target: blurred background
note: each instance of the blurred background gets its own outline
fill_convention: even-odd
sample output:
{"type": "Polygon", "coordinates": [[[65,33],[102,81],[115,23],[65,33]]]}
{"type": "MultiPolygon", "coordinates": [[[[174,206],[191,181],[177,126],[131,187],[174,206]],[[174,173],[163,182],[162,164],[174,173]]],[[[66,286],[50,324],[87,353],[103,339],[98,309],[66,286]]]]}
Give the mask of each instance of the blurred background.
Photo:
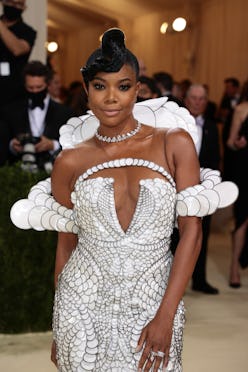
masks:
{"type": "MultiPolygon", "coordinates": [[[[223,90],[223,80],[228,76],[235,76],[242,82],[247,78],[248,36],[247,16],[248,12],[248,2],[244,0],[212,0],[104,0],[43,0],[35,1],[27,0],[27,9],[24,14],[24,19],[38,31],[38,36],[31,58],[45,61],[47,57],[61,77],[63,85],[67,86],[71,81],[81,79],[80,68],[85,62],[88,55],[98,46],[97,41],[106,29],[112,27],[119,27],[123,29],[126,35],[126,45],[145,63],[147,75],[151,75],[156,71],[162,70],[170,72],[176,80],[188,79],[209,84],[209,97],[215,101],[219,101],[223,90]],[[172,29],[172,22],[178,17],[183,17],[187,23],[183,31],[177,32],[172,29]],[[54,52],[47,52],[47,42],[56,42],[58,49],[54,52]],[[161,33],[161,26],[166,22],[168,27],[165,33],[161,33]]],[[[167,28],[164,24],[162,32],[167,28]]]]}

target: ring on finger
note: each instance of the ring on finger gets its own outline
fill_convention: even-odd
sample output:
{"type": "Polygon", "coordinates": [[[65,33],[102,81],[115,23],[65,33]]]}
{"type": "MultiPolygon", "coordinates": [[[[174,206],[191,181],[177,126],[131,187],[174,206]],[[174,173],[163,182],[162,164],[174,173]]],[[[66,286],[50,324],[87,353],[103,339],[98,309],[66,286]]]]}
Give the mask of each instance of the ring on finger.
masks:
{"type": "Polygon", "coordinates": [[[153,362],[155,358],[157,355],[157,353],[152,350],[151,349],[149,356],[150,361],[153,362]]]}
{"type": "Polygon", "coordinates": [[[156,356],[161,357],[159,358],[164,358],[165,354],[165,353],[161,351],[157,351],[156,354],[156,356]]]}

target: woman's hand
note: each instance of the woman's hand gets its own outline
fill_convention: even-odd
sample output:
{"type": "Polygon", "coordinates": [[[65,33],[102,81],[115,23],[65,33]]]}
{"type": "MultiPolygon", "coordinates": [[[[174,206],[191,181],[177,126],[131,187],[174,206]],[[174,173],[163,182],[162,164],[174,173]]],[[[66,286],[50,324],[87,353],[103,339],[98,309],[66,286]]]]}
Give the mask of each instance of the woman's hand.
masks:
{"type": "Polygon", "coordinates": [[[55,365],[57,368],[57,364],[56,351],[56,345],[55,341],[52,342],[51,351],[51,360],[55,365]]]}
{"type": "Polygon", "coordinates": [[[139,339],[137,349],[136,347],[136,352],[138,352],[145,346],[138,366],[138,371],[142,371],[147,372],[151,370],[151,367],[153,372],[157,372],[162,362],[163,371],[165,371],[169,358],[169,352],[171,343],[172,333],[173,320],[166,319],[164,316],[163,319],[160,315],[156,315],[152,321],[144,328],[139,339]],[[155,355],[158,353],[160,355],[155,355]]]}

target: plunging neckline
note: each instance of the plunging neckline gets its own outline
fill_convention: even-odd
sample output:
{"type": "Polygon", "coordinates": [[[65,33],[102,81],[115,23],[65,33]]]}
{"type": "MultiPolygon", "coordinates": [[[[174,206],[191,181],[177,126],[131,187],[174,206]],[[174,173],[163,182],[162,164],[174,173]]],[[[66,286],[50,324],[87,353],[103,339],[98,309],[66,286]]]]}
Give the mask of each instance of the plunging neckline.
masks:
{"type": "Polygon", "coordinates": [[[169,182],[161,178],[147,178],[145,179],[140,179],[138,183],[139,187],[137,200],[136,200],[134,209],[129,222],[126,229],[123,228],[123,226],[120,221],[117,211],[115,198],[114,179],[111,179],[111,198],[112,208],[114,212],[115,221],[117,222],[120,231],[124,236],[128,236],[132,230],[132,227],[135,225],[141,202],[142,193],[149,188],[146,187],[146,182],[152,181],[153,182],[157,181],[161,182],[166,185],[170,185],[171,186],[169,182]]]}
{"type": "Polygon", "coordinates": [[[137,216],[139,212],[139,207],[141,203],[142,193],[146,190],[150,189],[145,185],[149,182],[155,182],[153,183],[160,182],[167,186],[165,187],[170,187],[174,190],[175,189],[171,183],[162,178],[157,178],[159,177],[140,179],[138,182],[139,187],[137,200],[136,201],[134,211],[128,224],[126,229],[124,229],[120,221],[117,211],[115,197],[115,192],[114,185],[115,181],[113,177],[104,177],[100,176],[98,177],[90,178],[82,182],[85,183],[89,183],[101,181],[105,181],[105,185],[111,185],[111,201],[110,199],[111,206],[111,210],[113,213],[113,217],[120,234],[124,237],[128,237],[131,234],[132,228],[136,223],[137,216]]]}
{"type": "Polygon", "coordinates": [[[162,167],[153,162],[146,160],[142,159],[130,158],[123,158],[119,159],[113,160],[99,164],[88,169],[83,174],[79,176],[75,183],[74,189],[79,180],[83,179],[83,182],[92,181],[101,179],[107,181],[108,181],[108,185],[111,184],[111,209],[114,214],[114,218],[119,231],[124,237],[129,235],[137,217],[139,207],[142,194],[145,189],[150,189],[146,187],[146,182],[158,180],[162,182],[166,185],[169,184],[175,190],[175,183],[171,175],[162,167]],[[134,211],[128,224],[126,229],[123,228],[118,215],[116,207],[115,194],[114,183],[115,181],[113,177],[101,177],[103,176],[88,178],[88,177],[99,171],[104,169],[111,168],[125,167],[126,166],[142,166],[150,169],[163,175],[167,180],[158,177],[141,179],[138,182],[139,187],[137,201],[136,199],[134,211]]]}

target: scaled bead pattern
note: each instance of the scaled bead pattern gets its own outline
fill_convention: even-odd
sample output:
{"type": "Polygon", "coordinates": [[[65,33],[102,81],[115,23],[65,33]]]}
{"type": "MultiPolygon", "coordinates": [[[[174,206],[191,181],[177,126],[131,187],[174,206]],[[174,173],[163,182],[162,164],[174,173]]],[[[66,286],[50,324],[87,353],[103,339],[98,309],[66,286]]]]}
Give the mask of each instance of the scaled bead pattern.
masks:
{"type": "MultiPolygon", "coordinates": [[[[168,172],[162,167],[143,159],[125,158],[103,163],[89,169],[78,178],[72,196],[74,203],[74,218],[79,229],[78,234],[79,242],[59,277],[55,298],[53,324],[54,336],[58,349],[58,364],[60,372],[79,371],[105,372],[110,371],[137,372],[141,352],[134,353],[142,329],[155,315],[167,286],[172,260],[172,255],[169,248],[171,236],[175,221],[176,190],[174,181],[168,172]],[[143,166],[158,172],[158,177],[139,180],[140,190],[134,214],[126,231],[122,229],[117,216],[114,197],[114,179],[110,177],[102,177],[97,175],[102,169],[126,166],[143,166]]],[[[170,351],[170,360],[166,371],[181,372],[181,360],[184,320],[184,308],[182,300],[178,307],[174,320],[172,341],[170,351]]]]}
{"type": "MultiPolygon", "coordinates": [[[[11,209],[10,216],[13,223],[18,227],[24,229],[28,229],[32,228],[38,231],[47,230],[55,230],[57,231],[78,233],[78,227],[75,222],[74,213],[72,209],[68,209],[57,202],[51,194],[50,177],[45,180],[39,182],[31,188],[28,199],[21,199],[14,204],[11,209]]],[[[179,216],[194,216],[201,217],[212,214],[219,208],[223,208],[233,203],[236,199],[238,195],[238,187],[233,183],[228,181],[222,182],[219,171],[206,168],[202,168],[200,174],[201,184],[186,188],[177,194],[176,213],[179,216]]],[[[174,187],[175,183],[172,177],[163,167],[144,159],[122,158],[96,165],[86,171],[79,179],[85,180],[90,176],[102,169],[109,168],[133,166],[140,166],[148,168],[163,175],[174,187]]],[[[71,201],[75,204],[75,192],[71,193],[71,201]]],[[[143,181],[141,179],[141,186],[143,181]]]]}
{"type": "MultiPolygon", "coordinates": [[[[78,244],[59,277],[54,304],[53,328],[57,349],[58,368],[60,372],[84,372],[88,371],[101,372],[137,372],[141,352],[134,353],[141,332],[145,325],[154,317],[166,289],[173,258],[169,250],[171,235],[178,216],[196,216],[201,217],[215,212],[217,208],[223,208],[231,204],[236,200],[238,193],[236,185],[231,182],[221,182],[220,172],[209,169],[201,169],[200,176],[201,183],[177,193],[174,180],[163,167],[145,159],[122,158],[98,164],[87,170],[77,179],[71,198],[73,209],[68,209],[57,202],[51,194],[51,183],[49,178],[32,187],[27,199],[18,200],[11,209],[10,215],[13,223],[18,227],[24,229],[32,228],[39,231],[44,229],[76,233],[78,237],[78,244]],[[156,172],[155,178],[141,179],[139,183],[139,194],[134,214],[126,231],[123,230],[117,216],[114,197],[114,179],[110,177],[101,177],[101,170],[108,168],[131,167],[146,167],[156,172]]],[[[197,142],[197,129],[193,118],[188,111],[163,97],[135,104],[134,115],[138,121],[156,127],[183,128],[190,133],[195,143],[197,142]]],[[[79,118],[71,118],[60,130],[60,141],[63,148],[73,148],[76,144],[93,136],[99,124],[95,116],[91,112],[79,118]]],[[[182,372],[181,360],[184,322],[184,306],[181,300],[174,319],[172,339],[166,372],[182,372]]]]}

